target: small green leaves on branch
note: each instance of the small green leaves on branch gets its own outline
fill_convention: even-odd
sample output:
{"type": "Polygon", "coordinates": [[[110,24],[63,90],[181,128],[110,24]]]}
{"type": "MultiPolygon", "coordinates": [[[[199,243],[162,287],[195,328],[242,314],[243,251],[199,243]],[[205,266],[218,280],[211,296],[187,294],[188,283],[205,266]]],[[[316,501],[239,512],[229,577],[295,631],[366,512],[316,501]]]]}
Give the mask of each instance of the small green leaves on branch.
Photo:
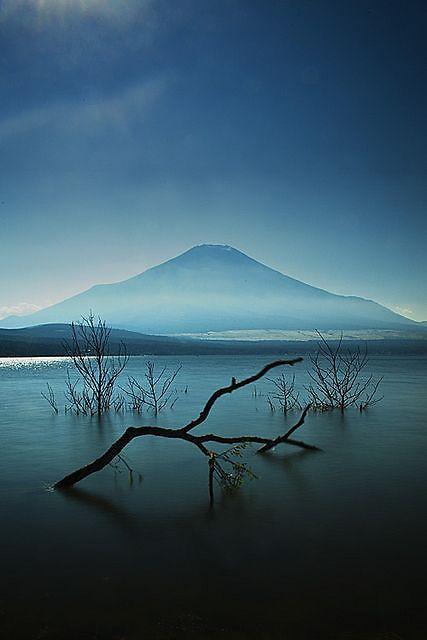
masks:
{"type": "Polygon", "coordinates": [[[213,461],[214,477],[225,493],[232,493],[241,487],[245,479],[253,480],[257,478],[247,463],[242,461],[242,452],[248,447],[250,443],[241,443],[230,448],[220,453],[210,451],[210,457],[213,461]]]}

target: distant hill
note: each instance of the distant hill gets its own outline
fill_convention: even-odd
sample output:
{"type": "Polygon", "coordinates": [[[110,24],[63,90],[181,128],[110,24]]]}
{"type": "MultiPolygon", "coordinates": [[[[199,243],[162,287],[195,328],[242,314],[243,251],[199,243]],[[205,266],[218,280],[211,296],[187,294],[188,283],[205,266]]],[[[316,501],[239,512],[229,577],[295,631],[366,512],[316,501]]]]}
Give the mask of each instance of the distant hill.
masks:
{"type": "MultiPolygon", "coordinates": [[[[64,341],[69,341],[71,337],[71,328],[69,324],[48,324],[33,327],[16,329],[0,329],[0,357],[39,356],[63,356],[67,354],[64,346],[64,341]]],[[[127,352],[132,355],[159,354],[182,354],[193,353],[193,344],[198,342],[190,339],[182,339],[163,336],[146,335],[119,329],[112,329],[110,337],[111,353],[118,353],[121,343],[125,344],[127,352]]]]}
{"type": "MultiPolygon", "coordinates": [[[[111,353],[116,354],[123,342],[129,355],[163,356],[206,355],[253,355],[257,354],[272,355],[304,355],[316,349],[317,340],[310,336],[300,340],[294,339],[285,340],[279,339],[242,340],[236,339],[217,339],[209,340],[147,335],[129,331],[113,329],[111,333],[111,353]]],[[[0,358],[17,357],[62,356],[66,355],[63,342],[71,337],[71,329],[69,324],[48,324],[34,327],[15,329],[0,329],[0,358]]],[[[390,337],[379,337],[370,341],[369,353],[427,353],[427,339],[399,338],[394,335],[390,337]]],[[[357,339],[355,335],[350,335],[346,341],[346,347],[351,348],[362,343],[364,339],[357,339]]],[[[330,332],[327,340],[336,341],[337,335],[330,332]]]]}
{"type": "Polygon", "coordinates": [[[373,301],[354,296],[336,295],[296,280],[264,265],[232,247],[220,245],[203,245],[194,247],[181,255],[122,282],[95,286],[86,291],[47,308],[23,317],[10,317],[0,322],[3,327],[23,327],[45,323],[66,323],[77,320],[91,309],[105,319],[110,325],[152,334],[261,329],[295,330],[308,329],[415,329],[421,325],[373,301]]]}

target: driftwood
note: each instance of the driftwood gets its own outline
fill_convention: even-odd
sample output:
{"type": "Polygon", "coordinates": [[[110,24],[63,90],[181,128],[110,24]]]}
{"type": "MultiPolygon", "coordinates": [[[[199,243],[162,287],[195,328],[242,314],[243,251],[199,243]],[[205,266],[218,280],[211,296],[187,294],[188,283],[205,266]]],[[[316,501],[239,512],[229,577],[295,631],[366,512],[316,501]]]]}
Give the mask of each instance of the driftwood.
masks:
{"type": "MultiPolygon", "coordinates": [[[[216,401],[225,394],[229,394],[260,379],[269,371],[274,368],[285,365],[291,366],[302,361],[302,357],[290,360],[277,360],[266,365],[257,373],[245,379],[238,381],[233,377],[230,385],[216,390],[210,397],[197,418],[180,428],[166,428],[155,426],[128,427],[122,435],[97,459],[67,475],[54,485],[54,489],[63,489],[74,485],[90,475],[102,469],[113,461],[133,439],[143,436],[153,436],[184,440],[196,446],[207,458],[209,471],[209,496],[213,502],[213,482],[216,473],[220,480],[228,477],[232,478],[234,474],[226,474],[221,464],[221,456],[224,461],[224,454],[218,454],[207,447],[207,443],[212,443],[236,445],[233,449],[233,455],[240,455],[240,449],[249,443],[262,444],[256,453],[263,453],[280,444],[284,443],[310,450],[319,451],[319,447],[291,438],[292,434],[303,424],[310,405],[305,408],[297,422],[282,435],[274,439],[261,436],[252,436],[246,435],[227,437],[214,434],[194,435],[191,431],[206,420],[216,401]]],[[[245,464],[232,461],[228,455],[226,462],[231,464],[236,475],[241,479],[243,472],[253,476],[245,464]]]]}

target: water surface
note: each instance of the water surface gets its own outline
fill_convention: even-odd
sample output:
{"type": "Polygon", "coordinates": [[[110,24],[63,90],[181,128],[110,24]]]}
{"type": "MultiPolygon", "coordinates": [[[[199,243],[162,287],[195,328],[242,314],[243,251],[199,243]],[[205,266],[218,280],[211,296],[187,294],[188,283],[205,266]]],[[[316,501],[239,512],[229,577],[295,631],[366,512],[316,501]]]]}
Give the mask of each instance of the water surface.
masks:
{"type": "MultiPolygon", "coordinates": [[[[261,458],[249,450],[248,458],[259,479],[246,484],[237,496],[223,497],[218,489],[214,510],[208,508],[206,460],[188,443],[149,437],[132,442],[126,453],[132,465],[142,476],[142,481],[108,468],[82,482],[73,492],[49,492],[45,488],[71,470],[100,454],[129,425],[156,424],[153,415],[111,414],[101,419],[53,413],[40,395],[48,380],[60,401],[68,361],[60,358],[0,360],[1,536],[3,556],[0,624],[6,638],[286,638],[425,639],[427,626],[425,618],[427,435],[425,401],[427,362],[426,356],[371,356],[371,370],[383,376],[384,401],[362,414],[352,408],[343,416],[337,412],[310,416],[297,436],[324,449],[321,454],[283,447],[261,458]]],[[[156,423],[176,427],[196,416],[213,389],[253,373],[270,359],[265,356],[157,357],[156,361],[184,365],[177,380],[179,399],[172,410],[161,412],[156,423]]],[[[270,383],[257,383],[257,397],[250,386],[218,401],[208,422],[197,429],[224,434],[280,434],[285,428],[281,412],[271,413],[263,396],[270,383]]],[[[145,358],[131,358],[127,373],[141,375],[145,358]]],[[[306,381],[305,363],[294,369],[299,387],[306,381]]]]}

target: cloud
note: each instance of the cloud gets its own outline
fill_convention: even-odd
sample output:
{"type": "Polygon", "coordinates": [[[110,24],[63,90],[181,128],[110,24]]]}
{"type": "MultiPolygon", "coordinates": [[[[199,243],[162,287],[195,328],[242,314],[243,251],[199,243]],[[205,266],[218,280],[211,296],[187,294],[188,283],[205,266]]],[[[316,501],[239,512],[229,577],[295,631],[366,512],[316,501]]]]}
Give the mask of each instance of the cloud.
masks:
{"type": "Polygon", "coordinates": [[[117,128],[125,129],[131,121],[137,120],[144,116],[151,105],[157,101],[163,93],[166,87],[165,79],[158,79],[136,84],[119,93],[105,97],[88,100],[82,100],[70,103],[60,102],[24,111],[14,116],[4,119],[0,123],[0,140],[4,140],[12,136],[21,135],[46,127],[57,127],[70,131],[82,129],[91,129],[107,125],[117,128]]]}
{"type": "Polygon", "coordinates": [[[0,319],[4,318],[11,315],[16,315],[20,316],[32,313],[41,309],[41,307],[37,305],[30,303],[26,302],[22,302],[14,305],[0,307],[0,319]]]}
{"type": "Polygon", "coordinates": [[[415,315],[415,313],[412,309],[408,307],[404,307],[397,305],[393,305],[392,308],[393,310],[401,315],[411,318],[415,315]]]}
{"type": "Polygon", "coordinates": [[[118,27],[131,23],[137,16],[144,16],[153,7],[153,0],[2,0],[0,7],[0,21],[4,22],[11,19],[17,18],[31,28],[38,29],[48,26],[53,26],[59,22],[64,24],[71,19],[82,19],[94,17],[111,23],[118,27]]]}

